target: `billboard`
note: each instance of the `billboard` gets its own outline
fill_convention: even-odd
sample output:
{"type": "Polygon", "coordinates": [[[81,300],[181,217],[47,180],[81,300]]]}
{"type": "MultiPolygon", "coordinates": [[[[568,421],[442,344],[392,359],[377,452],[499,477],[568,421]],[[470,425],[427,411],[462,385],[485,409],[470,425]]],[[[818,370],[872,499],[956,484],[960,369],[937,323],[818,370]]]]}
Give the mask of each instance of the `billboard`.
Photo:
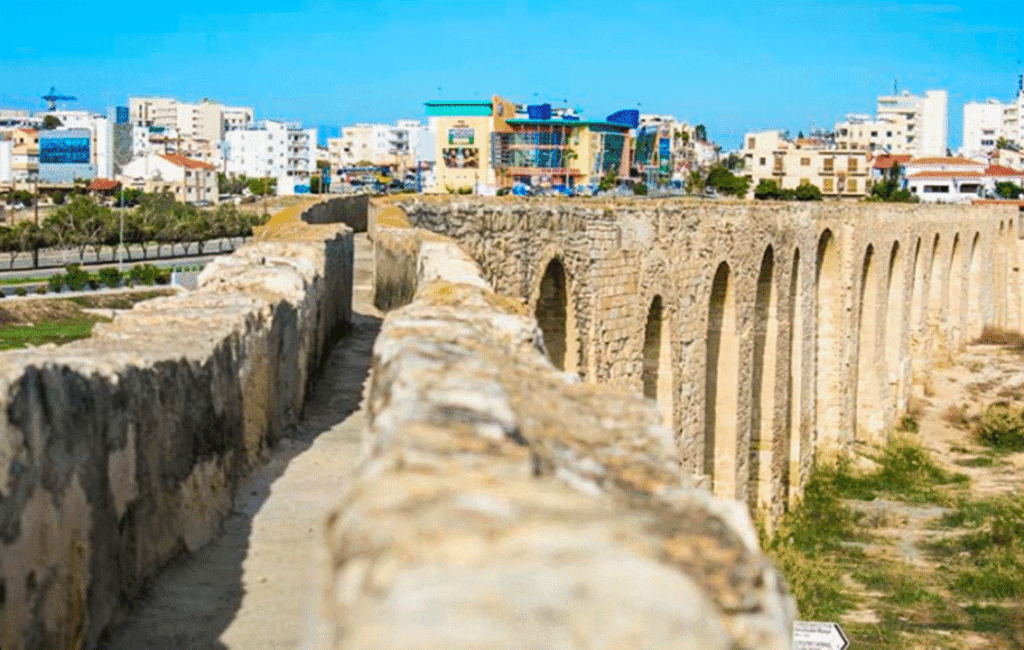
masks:
{"type": "Polygon", "coordinates": [[[39,163],[44,164],[90,164],[90,136],[81,137],[77,135],[55,136],[41,135],[39,146],[39,163]]]}
{"type": "Polygon", "coordinates": [[[448,145],[474,145],[475,133],[474,128],[462,128],[457,127],[448,129],[448,145]]]}
{"type": "Polygon", "coordinates": [[[442,150],[442,154],[445,166],[449,168],[479,168],[479,149],[475,148],[461,147],[456,148],[446,148],[442,150]]]}

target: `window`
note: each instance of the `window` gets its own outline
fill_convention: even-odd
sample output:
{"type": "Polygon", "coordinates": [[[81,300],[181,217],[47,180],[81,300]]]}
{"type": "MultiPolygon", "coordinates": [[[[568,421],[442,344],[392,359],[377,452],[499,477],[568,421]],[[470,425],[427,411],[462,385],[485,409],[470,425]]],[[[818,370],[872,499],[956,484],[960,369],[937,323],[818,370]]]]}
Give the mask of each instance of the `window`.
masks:
{"type": "Polygon", "coordinates": [[[823,192],[834,192],[833,178],[824,178],[823,181],[823,192]]]}
{"type": "Polygon", "coordinates": [[[766,164],[766,158],[764,157],[760,157],[759,160],[759,165],[761,166],[765,166],[766,164]]]}
{"type": "Polygon", "coordinates": [[[806,184],[810,184],[810,179],[808,178],[800,178],[799,180],[799,184],[801,185],[806,184]]]}
{"type": "Polygon", "coordinates": [[[830,157],[826,157],[823,162],[823,168],[825,172],[830,172],[834,171],[834,158],[830,157]]]}
{"type": "Polygon", "coordinates": [[[848,191],[852,192],[856,192],[858,187],[857,179],[853,178],[849,178],[847,182],[847,187],[848,191]]]}
{"type": "Polygon", "coordinates": [[[872,136],[870,137],[877,137],[878,133],[877,131],[872,131],[870,135],[872,136]]]}
{"type": "Polygon", "coordinates": [[[858,161],[856,158],[852,157],[848,159],[848,171],[851,173],[856,173],[858,170],[858,161]]]}
{"type": "Polygon", "coordinates": [[[755,149],[756,139],[752,137],[749,137],[747,141],[747,148],[750,149],[755,149]]]}
{"type": "Polygon", "coordinates": [[[774,164],[773,171],[778,172],[782,172],[784,163],[782,156],[776,155],[774,159],[774,164]]]}
{"type": "Polygon", "coordinates": [[[809,166],[810,164],[810,158],[808,157],[804,157],[800,159],[800,165],[803,166],[809,166]]]}
{"type": "Polygon", "coordinates": [[[924,193],[949,193],[949,185],[926,185],[922,188],[924,193]]]}

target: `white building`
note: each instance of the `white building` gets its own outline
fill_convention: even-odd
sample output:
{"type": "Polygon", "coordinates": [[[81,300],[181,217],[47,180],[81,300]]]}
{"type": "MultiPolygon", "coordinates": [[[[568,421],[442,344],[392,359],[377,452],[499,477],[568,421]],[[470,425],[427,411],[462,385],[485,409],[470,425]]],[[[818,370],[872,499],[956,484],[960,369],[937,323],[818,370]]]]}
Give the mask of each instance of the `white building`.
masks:
{"type": "Polygon", "coordinates": [[[433,140],[428,127],[417,120],[400,119],[394,125],[362,123],[342,128],[340,137],[327,139],[332,168],[354,167],[366,161],[375,166],[386,166],[398,171],[415,169],[417,160],[426,160],[433,152],[433,140]]]}
{"type": "Polygon", "coordinates": [[[221,144],[226,132],[252,127],[255,111],[250,107],[235,107],[208,100],[194,103],[182,102],[172,98],[152,97],[130,97],[129,102],[130,118],[133,130],[132,156],[137,157],[155,153],[180,154],[206,162],[220,168],[223,164],[221,144]]]}
{"type": "Polygon", "coordinates": [[[259,178],[273,178],[278,180],[278,194],[293,194],[296,186],[308,185],[310,176],[316,173],[317,129],[302,129],[300,123],[271,120],[262,120],[258,126],[228,131],[225,135],[225,169],[228,174],[259,178]]]}
{"type": "Polygon", "coordinates": [[[963,136],[962,154],[969,157],[981,157],[990,155],[1001,138],[1018,147],[1024,147],[1024,77],[1019,81],[1017,96],[1009,102],[1001,102],[995,99],[989,99],[983,102],[967,102],[964,107],[963,136]]]}
{"type": "Polygon", "coordinates": [[[171,193],[177,201],[190,203],[207,202],[216,205],[218,198],[217,171],[212,165],[177,155],[150,154],[133,160],[125,165],[117,179],[126,187],[133,188],[148,193],[171,193]]]}
{"type": "Polygon", "coordinates": [[[1019,186],[1024,186],[1024,171],[1017,170],[961,157],[915,158],[906,164],[905,171],[908,190],[923,202],[934,203],[969,203],[980,198],[991,198],[996,196],[996,184],[1000,182],[1011,182],[1019,186]]]}
{"type": "Polygon", "coordinates": [[[81,129],[90,131],[91,147],[91,159],[90,164],[95,167],[96,176],[102,178],[113,178],[114,172],[113,131],[113,124],[107,115],[92,114],[87,111],[56,110],[48,112],[43,116],[50,115],[60,120],[62,129],[81,129]]]}
{"type": "Polygon", "coordinates": [[[948,93],[942,90],[928,90],[923,96],[913,95],[905,91],[897,95],[881,96],[877,98],[876,116],[849,114],[845,120],[835,125],[836,146],[841,149],[877,151],[893,154],[908,154],[920,157],[937,157],[946,155],[948,143],[948,93]]]}

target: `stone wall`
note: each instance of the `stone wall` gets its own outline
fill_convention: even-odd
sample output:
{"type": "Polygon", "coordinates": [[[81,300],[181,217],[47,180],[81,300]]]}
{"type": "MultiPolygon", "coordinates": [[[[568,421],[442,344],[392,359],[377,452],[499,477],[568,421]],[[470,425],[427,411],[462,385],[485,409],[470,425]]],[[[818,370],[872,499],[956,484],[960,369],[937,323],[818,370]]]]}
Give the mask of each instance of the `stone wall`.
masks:
{"type": "Polygon", "coordinates": [[[370,194],[359,194],[328,199],[313,205],[304,210],[300,218],[307,223],[314,224],[344,223],[357,233],[366,232],[368,228],[368,217],[370,202],[370,194]]]}
{"type": "Polygon", "coordinates": [[[716,494],[745,501],[777,517],[801,489],[816,451],[830,453],[858,441],[875,443],[906,409],[912,381],[926,376],[933,363],[947,359],[986,325],[1021,329],[1020,240],[1017,208],[841,203],[801,203],[668,200],[432,199],[415,197],[398,202],[411,224],[455,239],[480,265],[498,293],[522,299],[539,316],[549,349],[559,366],[583,379],[643,393],[657,401],[665,424],[675,432],[678,459],[695,482],[709,485],[716,494]]]}
{"type": "Polygon", "coordinates": [[[522,301],[493,293],[479,266],[451,240],[418,230],[377,228],[374,241],[378,260],[390,260],[398,270],[377,285],[408,304],[388,314],[376,343],[366,404],[369,420],[361,461],[326,524],[324,557],[319,558],[319,599],[306,649],[590,648],[779,649],[788,647],[794,603],[761,551],[745,505],[714,498],[690,484],[688,473],[681,472],[673,440],[654,405],[621,388],[581,381],[549,364],[537,322],[522,301]]]}
{"type": "Polygon", "coordinates": [[[212,262],[201,275],[197,291],[140,303],[108,324],[97,325],[92,337],[59,347],[49,346],[0,354],[0,464],[5,476],[0,487],[0,646],[5,650],[92,648],[102,633],[138,595],[143,583],[179,552],[195,549],[211,538],[230,509],[237,484],[299,415],[309,378],[330,340],[351,320],[352,232],[344,225],[314,226],[299,224],[257,236],[237,252],[212,262]]]}

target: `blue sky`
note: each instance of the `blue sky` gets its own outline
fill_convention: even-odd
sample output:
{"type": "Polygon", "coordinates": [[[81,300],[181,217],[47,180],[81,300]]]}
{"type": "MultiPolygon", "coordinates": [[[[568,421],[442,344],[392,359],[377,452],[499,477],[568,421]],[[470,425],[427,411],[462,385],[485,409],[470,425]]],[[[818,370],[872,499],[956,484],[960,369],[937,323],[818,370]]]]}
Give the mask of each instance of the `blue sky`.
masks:
{"type": "Polygon", "coordinates": [[[1019,1],[935,2],[777,0],[773,2],[627,0],[558,2],[527,0],[350,1],[346,0],[178,0],[169,4],[118,0],[0,0],[0,22],[9,26],[0,40],[0,107],[41,108],[39,97],[51,86],[79,97],[78,106],[93,109],[124,103],[129,95],[167,95],[190,101],[208,97],[228,103],[254,106],[258,117],[285,117],[320,126],[424,116],[423,100],[487,98],[496,93],[517,101],[568,101],[594,118],[624,107],[669,114],[707,125],[709,135],[728,147],[738,146],[745,130],[788,128],[794,133],[811,125],[828,126],[847,112],[873,112],[876,95],[892,91],[895,77],[901,90],[947,89],[950,94],[950,141],[959,146],[964,101],[994,97],[1006,101],[1015,93],[1024,53],[1024,7],[1019,1]]]}

